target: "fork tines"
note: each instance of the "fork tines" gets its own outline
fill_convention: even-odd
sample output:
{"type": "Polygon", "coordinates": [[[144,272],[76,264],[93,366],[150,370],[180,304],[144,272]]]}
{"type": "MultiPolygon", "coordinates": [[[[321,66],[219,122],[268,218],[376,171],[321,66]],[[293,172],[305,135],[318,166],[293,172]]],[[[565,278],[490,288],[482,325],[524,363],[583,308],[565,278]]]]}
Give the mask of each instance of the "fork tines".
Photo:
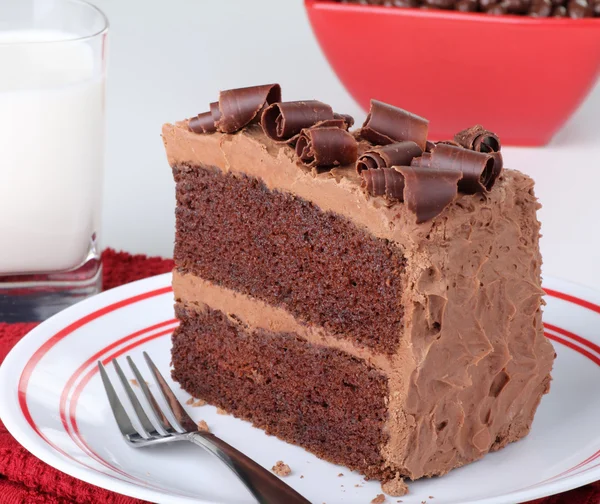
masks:
{"type": "Polygon", "coordinates": [[[133,418],[128,414],[115,389],[102,362],[98,361],[98,367],[111,408],[117,424],[122,434],[127,440],[132,442],[149,439],[161,438],[198,430],[195,422],[191,419],[154,363],[145,351],[143,356],[166,405],[166,413],[161,407],[150,390],[146,381],[132,359],[128,356],[127,361],[139,385],[145,400],[146,408],[141,403],[116,359],[112,361],[118,377],[133,409],[133,418]]]}

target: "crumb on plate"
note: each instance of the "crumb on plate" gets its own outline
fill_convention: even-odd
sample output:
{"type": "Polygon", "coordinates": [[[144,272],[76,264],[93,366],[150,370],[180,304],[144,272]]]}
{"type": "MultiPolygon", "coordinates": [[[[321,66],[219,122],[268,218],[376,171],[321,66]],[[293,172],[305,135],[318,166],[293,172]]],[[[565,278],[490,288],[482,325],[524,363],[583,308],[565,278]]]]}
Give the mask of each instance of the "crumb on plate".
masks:
{"type": "Polygon", "coordinates": [[[283,477],[287,476],[291,474],[291,470],[289,466],[282,461],[277,461],[275,465],[272,467],[272,471],[277,475],[283,477]]]}
{"type": "Polygon", "coordinates": [[[207,424],[206,421],[202,420],[201,420],[197,422],[197,425],[198,431],[203,432],[210,432],[210,429],[207,424]]]}
{"type": "Polygon", "coordinates": [[[394,479],[389,480],[381,484],[382,491],[391,496],[405,496],[408,492],[408,488],[406,484],[399,474],[397,474],[394,479]]]}

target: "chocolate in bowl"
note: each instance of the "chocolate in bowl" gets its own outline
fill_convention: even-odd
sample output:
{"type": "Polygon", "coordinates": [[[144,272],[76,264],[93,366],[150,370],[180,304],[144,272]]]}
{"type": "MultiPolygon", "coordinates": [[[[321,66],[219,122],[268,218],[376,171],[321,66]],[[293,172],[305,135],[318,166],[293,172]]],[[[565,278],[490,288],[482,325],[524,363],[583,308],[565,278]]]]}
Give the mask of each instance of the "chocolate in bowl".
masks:
{"type": "MultiPolygon", "coordinates": [[[[505,145],[541,146],[546,145],[582,102],[600,75],[600,18],[540,17],[549,9],[544,0],[530,0],[541,12],[535,17],[514,12],[501,15],[473,12],[473,0],[456,0],[455,9],[401,7],[320,0],[304,0],[312,27],[324,53],[343,84],[364,110],[368,110],[371,96],[430,119],[430,138],[437,140],[449,139],[454,132],[476,123],[482,123],[501,136],[505,145]]],[[[495,4],[492,0],[487,8],[503,4],[505,10],[516,10],[516,0],[502,0],[495,4]]],[[[553,12],[562,13],[569,9],[559,0],[550,0],[553,12]]],[[[476,0],[478,9],[486,0],[476,0]]],[[[426,0],[410,0],[420,5],[426,0]]]]}

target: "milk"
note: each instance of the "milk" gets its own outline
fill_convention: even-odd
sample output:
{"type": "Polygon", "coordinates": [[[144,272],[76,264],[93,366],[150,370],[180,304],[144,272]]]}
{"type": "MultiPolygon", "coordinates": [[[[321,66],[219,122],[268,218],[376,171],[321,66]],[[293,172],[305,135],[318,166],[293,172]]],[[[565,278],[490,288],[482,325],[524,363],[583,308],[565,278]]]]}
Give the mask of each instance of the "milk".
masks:
{"type": "Polygon", "coordinates": [[[49,31],[0,32],[0,274],[64,271],[79,266],[86,259],[92,235],[97,231],[104,146],[104,76],[102,70],[94,67],[92,48],[80,41],[51,42],[73,37],[61,32],[49,31]],[[6,45],[6,42],[49,41],[44,43],[6,45]]]}

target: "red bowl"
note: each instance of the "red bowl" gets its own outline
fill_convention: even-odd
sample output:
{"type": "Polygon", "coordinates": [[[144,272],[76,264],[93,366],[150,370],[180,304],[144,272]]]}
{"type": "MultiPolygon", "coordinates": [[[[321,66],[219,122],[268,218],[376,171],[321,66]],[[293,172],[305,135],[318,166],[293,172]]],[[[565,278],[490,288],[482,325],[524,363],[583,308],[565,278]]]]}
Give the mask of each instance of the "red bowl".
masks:
{"type": "Polygon", "coordinates": [[[304,0],[313,30],[328,60],[348,90],[364,109],[368,110],[371,97],[394,104],[429,119],[431,139],[450,139],[455,132],[475,124],[481,124],[499,135],[504,144],[537,146],[546,144],[576,109],[595,83],[600,72],[600,19],[531,18],[524,16],[498,16],[437,10],[424,10],[341,3],[319,0],[304,0]]]}

